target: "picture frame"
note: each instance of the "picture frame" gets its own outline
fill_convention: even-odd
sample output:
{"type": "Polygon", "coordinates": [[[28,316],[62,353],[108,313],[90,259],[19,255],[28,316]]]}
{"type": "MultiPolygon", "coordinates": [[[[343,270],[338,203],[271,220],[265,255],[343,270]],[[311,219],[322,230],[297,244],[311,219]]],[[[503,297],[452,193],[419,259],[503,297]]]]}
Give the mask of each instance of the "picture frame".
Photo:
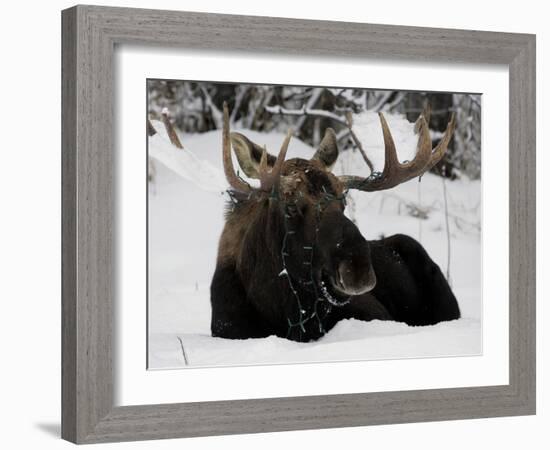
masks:
{"type": "Polygon", "coordinates": [[[535,35],[336,22],[90,6],[77,6],[62,11],[62,438],[77,443],[89,443],[281,431],[534,414],[536,409],[535,350],[535,35]],[[207,50],[225,50],[284,55],[314,55],[326,58],[348,57],[500,65],[509,67],[509,159],[510,174],[509,197],[510,263],[509,296],[509,385],[239,400],[146,405],[114,406],[113,327],[116,270],[113,257],[115,201],[114,191],[114,50],[119,44],[139,44],[207,50]]]}

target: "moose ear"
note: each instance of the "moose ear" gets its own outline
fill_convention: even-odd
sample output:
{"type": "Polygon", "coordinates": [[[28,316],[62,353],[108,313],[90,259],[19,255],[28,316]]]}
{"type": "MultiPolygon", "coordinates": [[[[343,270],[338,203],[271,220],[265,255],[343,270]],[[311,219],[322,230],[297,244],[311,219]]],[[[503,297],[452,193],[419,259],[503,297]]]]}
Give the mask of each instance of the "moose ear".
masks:
{"type": "Polygon", "coordinates": [[[339,153],[336,136],[334,130],[331,128],[327,128],[324,136],[320,144],[318,149],[312,158],[312,160],[316,160],[322,163],[322,164],[328,172],[337,160],[339,153]]]}
{"type": "MultiPolygon", "coordinates": [[[[241,168],[247,177],[257,179],[259,178],[259,169],[261,157],[264,150],[262,147],[254,143],[241,133],[234,132],[230,134],[231,143],[237,157],[237,159],[241,168]]],[[[277,159],[273,155],[267,154],[267,162],[268,166],[272,167],[277,159]]]]}

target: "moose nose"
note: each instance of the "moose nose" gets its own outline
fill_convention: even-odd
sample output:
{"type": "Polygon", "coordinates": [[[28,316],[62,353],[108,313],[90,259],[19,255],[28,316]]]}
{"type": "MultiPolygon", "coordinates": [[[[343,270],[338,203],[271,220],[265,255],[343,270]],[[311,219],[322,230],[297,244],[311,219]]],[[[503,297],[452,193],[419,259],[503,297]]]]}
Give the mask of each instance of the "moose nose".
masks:
{"type": "Polygon", "coordinates": [[[360,295],[370,291],[376,286],[376,276],[373,268],[371,264],[368,264],[368,267],[362,266],[356,268],[351,260],[346,260],[339,263],[338,268],[338,283],[343,291],[348,295],[360,295]]]}

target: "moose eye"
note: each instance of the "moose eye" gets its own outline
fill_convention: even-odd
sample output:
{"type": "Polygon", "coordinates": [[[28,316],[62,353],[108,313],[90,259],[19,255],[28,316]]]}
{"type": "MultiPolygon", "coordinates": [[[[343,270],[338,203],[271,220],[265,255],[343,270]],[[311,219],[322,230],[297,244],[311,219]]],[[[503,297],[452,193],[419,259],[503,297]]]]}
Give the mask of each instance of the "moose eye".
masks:
{"type": "Polygon", "coordinates": [[[299,209],[297,205],[295,204],[290,204],[286,206],[286,214],[290,217],[294,217],[299,214],[299,209]]]}
{"type": "Polygon", "coordinates": [[[286,214],[290,217],[299,217],[303,216],[306,212],[308,207],[307,202],[298,202],[287,205],[286,210],[286,214]]]}

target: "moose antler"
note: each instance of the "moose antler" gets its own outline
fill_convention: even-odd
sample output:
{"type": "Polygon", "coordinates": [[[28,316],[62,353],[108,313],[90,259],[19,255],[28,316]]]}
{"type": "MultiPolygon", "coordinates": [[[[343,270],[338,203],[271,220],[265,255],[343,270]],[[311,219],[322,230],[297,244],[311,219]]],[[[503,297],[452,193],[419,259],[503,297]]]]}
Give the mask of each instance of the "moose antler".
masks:
{"type": "MultiPolygon", "coordinates": [[[[236,191],[248,194],[258,190],[251,186],[238,176],[235,172],[231,155],[231,148],[229,118],[228,107],[225,101],[223,107],[223,165],[226,178],[230,186],[236,191]]],[[[259,172],[260,187],[258,191],[268,192],[277,187],[280,177],[281,172],[292,134],[292,130],[289,130],[273,166],[270,171],[267,162],[267,152],[264,147],[260,161],[259,172]]]]}
{"type": "Polygon", "coordinates": [[[168,109],[166,107],[162,109],[161,115],[162,121],[164,125],[169,138],[171,143],[176,147],[183,150],[183,146],[170,120],[169,115],[168,109]]]}
{"type": "Polygon", "coordinates": [[[223,108],[223,120],[222,143],[222,154],[224,173],[229,184],[236,192],[249,193],[253,191],[252,187],[238,176],[235,172],[231,155],[230,129],[229,124],[229,116],[227,104],[224,101],[223,108]]]}
{"type": "Polygon", "coordinates": [[[420,176],[438,163],[445,153],[455,127],[455,116],[453,112],[442,139],[433,151],[426,118],[423,113],[414,126],[420,135],[415,156],[411,162],[399,163],[394,142],[384,115],[380,111],[379,116],[383,133],[385,149],[385,160],[383,172],[374,172],[368,177],[351,176],[345,175],[339,177],[347,189],[355,189],[369,192],[389,189],[413,178],[420,176]]]}

